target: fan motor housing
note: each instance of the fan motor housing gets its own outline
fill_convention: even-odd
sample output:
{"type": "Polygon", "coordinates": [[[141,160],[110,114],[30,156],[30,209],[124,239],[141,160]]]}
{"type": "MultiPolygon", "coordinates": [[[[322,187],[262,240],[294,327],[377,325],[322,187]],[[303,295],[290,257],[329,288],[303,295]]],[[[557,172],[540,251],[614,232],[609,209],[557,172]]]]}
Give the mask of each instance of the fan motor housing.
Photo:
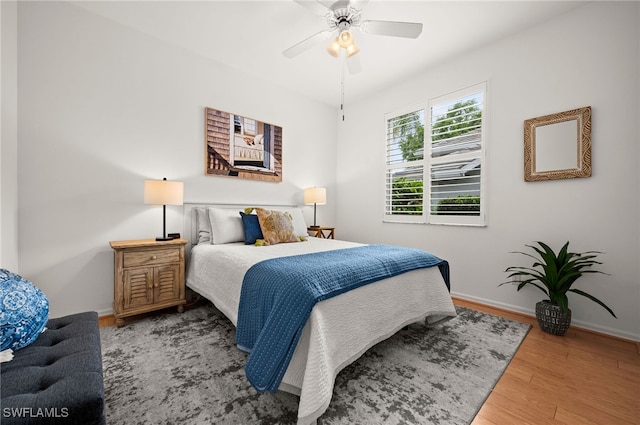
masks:
{"type": "Polygon", "coordinates": [[[337,29],[341,31],[348,29],[352,26],[358,26],[360,22],[360,12],[349,5],[349,2],[336,2],[331,9],[333,13],[326,18],[331,29],[337,29]]]}

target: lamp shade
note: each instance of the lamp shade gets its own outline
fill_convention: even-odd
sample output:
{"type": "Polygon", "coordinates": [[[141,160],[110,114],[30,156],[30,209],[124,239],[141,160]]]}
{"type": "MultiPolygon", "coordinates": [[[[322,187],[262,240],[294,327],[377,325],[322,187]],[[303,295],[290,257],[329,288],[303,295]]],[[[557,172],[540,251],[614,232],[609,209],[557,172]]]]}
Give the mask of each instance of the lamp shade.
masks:
{"type": "Polygon", "coordinates": [[[183,182],[178,182],[163,180],[145,180],[144,185],[144,203],[154,205],[183,205],[183,182]]]}
{"type": "Polygon", "coordinates": [[[313,187],[304,189],[304,204],[315,204],[322,205],[326,204],[326,188],[320,187],[313,187]]]}

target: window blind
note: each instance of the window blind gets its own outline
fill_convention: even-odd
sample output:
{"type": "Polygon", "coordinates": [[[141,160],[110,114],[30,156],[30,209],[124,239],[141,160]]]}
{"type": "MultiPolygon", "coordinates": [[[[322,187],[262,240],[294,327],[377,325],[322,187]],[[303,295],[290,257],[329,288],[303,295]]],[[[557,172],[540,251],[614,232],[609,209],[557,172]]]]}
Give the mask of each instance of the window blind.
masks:
{"type": "Polygon", "coordinates": [[[484,151],[483,124],[484,96],[484,85],[468,90],[433,99],[429,102],[430,120],[430,131],[428,136],[430,147],[429,169],[430,175],[429,187],[430,201],[429,212],[432,222],[448,224],[485,224],[482,212],[482,178],[484,151]]]}
{"type": "Polygon", "coordinates": [[[417,109],[388,116],[386,122],[387,126],[386,139],[386,173],[385,196],[386,201],[385,212],[385,217],[392,217],[396,220],[405,221],[412,221],[423,216],[424,194],[424,109],[417,109]]]}

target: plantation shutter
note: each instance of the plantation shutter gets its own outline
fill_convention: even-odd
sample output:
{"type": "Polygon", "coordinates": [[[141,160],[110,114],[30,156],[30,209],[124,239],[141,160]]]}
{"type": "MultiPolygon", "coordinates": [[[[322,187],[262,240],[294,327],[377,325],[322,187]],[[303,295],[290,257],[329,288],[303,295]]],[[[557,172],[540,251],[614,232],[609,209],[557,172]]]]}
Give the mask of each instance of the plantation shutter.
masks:
{"type": "Polygon", "coordinates": [[[429,103],[429,133],[427,137],[430,148],[429,163],[429,222],[443,224],[471,224],[484,225],[483,190],[484,179],[482,174],[484,163],[484,109],[485,85],[481,84],[468,89],[433,99],[429,103]]]}
{"type": "Polygon", "coordinates": [[[386,160],[385,201],[385,221],[418,222],[424,222],[423,206],[424,202],[424,109],[411,109],[393,114],[386,114],[386,160]]]}

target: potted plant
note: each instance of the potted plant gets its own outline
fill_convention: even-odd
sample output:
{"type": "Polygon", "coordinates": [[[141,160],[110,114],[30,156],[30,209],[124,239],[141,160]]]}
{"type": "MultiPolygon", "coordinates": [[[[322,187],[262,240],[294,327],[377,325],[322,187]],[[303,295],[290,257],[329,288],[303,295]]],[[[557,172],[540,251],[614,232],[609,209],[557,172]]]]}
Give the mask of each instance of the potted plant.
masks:
{"type": "Polygon", "coordinates": [[[536,318],[541,329],[546,332],[556,335],[564,335],[569,327],[571,320],[571,311],[568,306],[567,292],[572,292],[583,296],[595,302],[607,310],[612,316],[617,318],[613,311],[599,299],[579,289],[571,287],[584,273],[593,273],[608,274],[591,268],[596,265],[602,263],[596,260],[597,255],[602,253],[597,251],[589,251],[581,253],[568,252],[568,241],[557,254],[547,245],[542,242],[536,242],[540,247],[525,245],[533,249],[538,255],[518,251],[514,252],[533,258],[534,262],[531,267],[513,266],[505,270],[510,280],[499,285],[518,283],[517,291],[528,285],[532,285],[544,292],[548,299],[536,303],[536,318]]]}

